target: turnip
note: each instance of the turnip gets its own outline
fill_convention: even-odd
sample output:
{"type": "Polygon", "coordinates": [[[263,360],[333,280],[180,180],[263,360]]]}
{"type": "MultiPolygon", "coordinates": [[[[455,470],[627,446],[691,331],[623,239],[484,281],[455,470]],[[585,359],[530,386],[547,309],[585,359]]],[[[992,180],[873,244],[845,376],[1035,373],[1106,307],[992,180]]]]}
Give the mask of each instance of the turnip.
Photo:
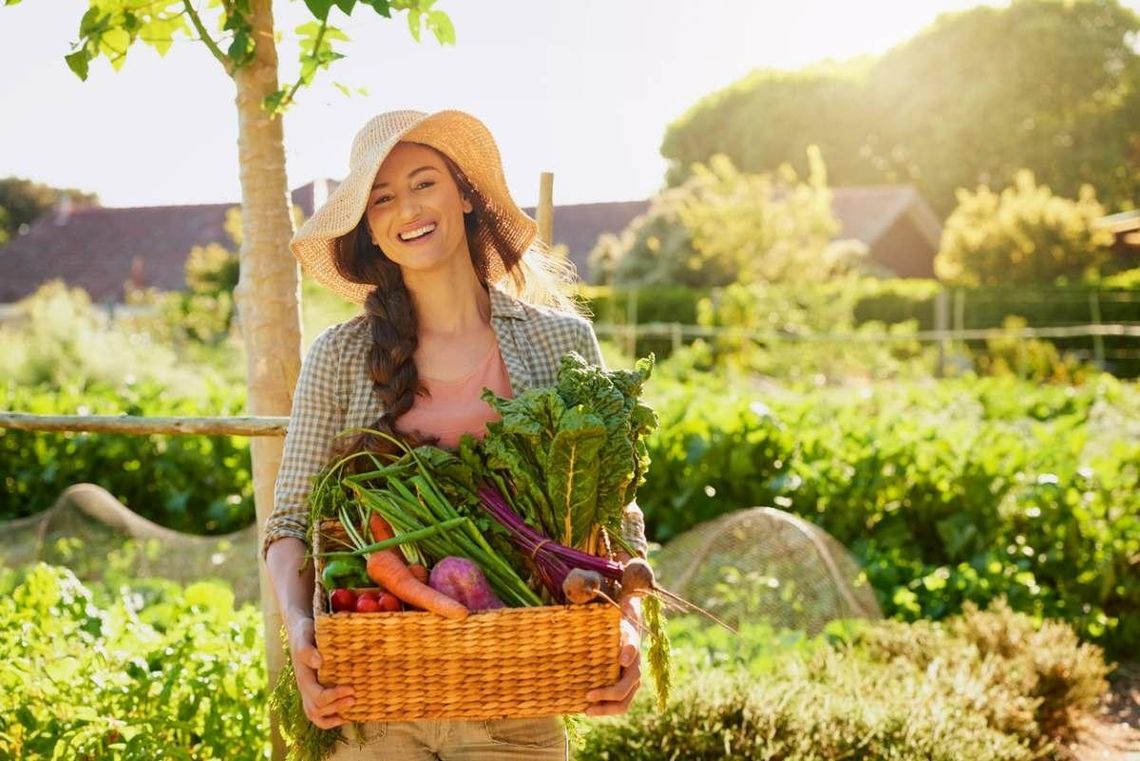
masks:
{"type": "Polygon", "coordinates": [[[449,556],[438,561],[431,570],[428,583],[431,588],[461,603],[470,610],[491,610],[505,607],[503,603],[497,598],[482,571],[474,561],[463,557],[449,556]]]}
{"type": "Polygon", "coordinates": [[[603,578],[597,571],[574,568],[566,576],[562,584],[563,593],[569,603],[579,605],[588,603],[599,597],[602,592],[603,578]]]}

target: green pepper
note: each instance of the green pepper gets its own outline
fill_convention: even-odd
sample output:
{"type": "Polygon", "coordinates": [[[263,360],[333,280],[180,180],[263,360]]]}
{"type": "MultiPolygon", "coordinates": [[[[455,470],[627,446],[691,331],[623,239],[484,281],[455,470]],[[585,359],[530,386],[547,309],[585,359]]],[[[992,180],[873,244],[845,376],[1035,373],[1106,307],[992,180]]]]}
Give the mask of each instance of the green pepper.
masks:
{"type": "Polygon", "coordinates": [[[369,583],[363,560],[359,558],[352,559],[338,559],[328,563],[322,573],[322,581],[325,588],[329,590],[345,586],[367,586],[369,583]]]}

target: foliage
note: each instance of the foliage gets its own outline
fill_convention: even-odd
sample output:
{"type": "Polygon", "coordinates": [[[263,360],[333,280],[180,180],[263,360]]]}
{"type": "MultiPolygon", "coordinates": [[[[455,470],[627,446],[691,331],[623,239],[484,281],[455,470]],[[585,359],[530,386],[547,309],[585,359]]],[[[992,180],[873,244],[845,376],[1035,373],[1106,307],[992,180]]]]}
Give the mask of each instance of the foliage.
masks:
{"type": "MultiPolygon", "coordinates": [[[[117,71],[124,65],[129,48],[140,40],[164,56],[178,38],[200,40],[231,77],[255,58],[255,47],[250,0],[211,0],[203,10],[181,0],[166,0],[142,5],[135,0],[102,0],[92,3],[80,22],[79,41],[72,45],[73,52],[66,56],[68,67],[81,79],[86,81],[91,61],[104,56],[117,71]]],[[[348,17],[356,7],[368,7],[384,18],[391,18],[393,11],[406,13],[410,33],[418,41],[424,27],[430,30],[440,44],[454,44],[454,29],[447,14],[433,8],[437,0],[304,0],[314,20],[297,28],[300,70],[296,82],[271,94],[262,105],[268,110],[279,113],[291,104],[300,88],[311,84],[316,74],[344,56],[334,49],[334,42],[347,42],[349,38],[338,28],[330,24],[330,12],[334,6],[348,17]]],[[[346,95],[351,94],[349,88],[338,83],[337,87],[346,95]]]]}
{"type": "MultiPolygon", "coordinates": [[[[942,623],[836,622],[817,638],[749,623],[735,637],[688,616],[668,624],[678,661],[678,689],[663,712],[653,710],[653,690],[641,690],[630,715],[592,722],[576,759],[724,758],[829,759],[852,753],[866,759],[1061,759],[1056,742],[1066,739],[1104,691],[1105,664],[1098,648],[1078,643],[1071,630],[1055,621],[1039,625],[998,602],[987,611],[971,609],[942,623]]],[[[232,592],[214,581],[181,587],[175,583],[126,578],[84,586],[66,569],[40,564],[0,573],[0,654],[7,666],[0,679],[0,755],[9,758],[128,758],[262,759],[268,754],[269,729],[261,618],[254,605],[235,609],[232,592]]]]}
{"type": "Polygon", "coordinates": [[[750,175],[739,172],[727,157],[715,154],[707,164],[695,164],[692,175],[679,187],[666,190],[654,198],[647,213],[633,221],[616,244],[604,241],[592,257],[592,269],[620,284],[652,285],[679,284],[692,287],[721,286],[736,282],[816,282],[856,269],[861,255],[848,245],[829,241],[839,228],[831,214],[825,171],[817,150],[809,150],[810,172],[803,182],[788,165],[775,174],[750,175]]]}
{"type": "Polygon", "coordinates": [[[983,185],[975,193],[962,189],[957,192],[958,205],[947,220],[935,266],[938,277],[949,283],[968,284],[1051,284],[1061,278],[1078,280],[1095,275],[1111,254],[1112,235],[1106,230],[1097,230],[1093,223],[1105,214],[1091,186],[1083,185],[1077,201],[1054,196],[1048,187],[1037,185],[1031,171],[1017,173],[1014,185],[996,194],[983,185]]]}
{"type": "Polygon", "coordinates": [[[0,657],[6,665],[0,675],[0,757],[16,759],[69,758],[263,759],[268,753],[269,721],[265,706],[266,678],[260,614],[253,605],[235,611],[232,591],[216,582],[200,582],[187,587],[149,582],[91,589],[81,584],[69,570],[40,564],[5,576],[0,604],[0,657]]]}
{"type": "Polygon", "coordinates": [[[1098,648],[1080,644],[1064,624],[1048,623],[1038,631],[1033,622],[998,603],[985,613],[972,609],[942,625],[856,622],[835,622],[827,633],[811,640],[793,632],[775,632],[758,625],[746,626],[736,638],[684,619],[670,626],[679,662],[686,667],[679,680],[682,687],[664,711],[654,711],[645,695],[638,696],[629,715],[595,723],[579,759],[718,759],[727,757],[799,761],[851,758],[878,760],[927,759],[1059,760],[1066,757],[1055,741],[1068,737],[1105,689],[1105,664],[1098,648]]]}
{"type": "Polygon", "coordinates": [[[16,235],[23,226],[30,225],[54,207],[61,199],[66,198],[77,204],[98,204],[98,198],[96,194],[84,192],[76,189],[59,189],[14,176],[0,179],[0,246],[6,239],[16,235]]]}
{"type": "MultiPolygon", "coordinates": [[[[139,327],[163,336],[169,342],[180,345],[190,342],[213,344],[221,343],[230,337],[235,318],[234,289],[237,285],[240,272],[238,251],[216,243],[211,243],[204,246],[194,246],[189,253],[185,267],[187,291],[161,293],[151,289],[127,292],[127,303],[134,305],[152,305],[157,311],[157,319],[135,321],[139,327]]],[[[225,229],[235,247],[241,248],[241,225],[240,210],[235,206],[227,211],[225,229]]]]}
{"type": "MultiPolygon", "coordinates": [[[[37,513],[51,506],[65,488],[80,481],[99,484],[134,511],[168,528],[195,534],[225,534],[249,525],[254,519],[253,495],[248,439],[220,436],[150,436],[74,433],[40,433],[0,429],[0,458],[5,464],[0,493],[0,519],[5,520],[37,513]]],[[[94,384],[83,387],[68,384],[51,390],[38,390],[9,383],[0,389],[0,408],[35,414],[125,414],[155,416],[198,416],[208,411],[221,415],[239,415],[244,407],[244,394],[238,389],[206,383],[199,398],[172,398],[167,389],[153,381],[139,381],[115,386],[94,384]]]]}
{"type": "Polygon", "coordinates": [[[1119,650],[1140,644],[1140,578],[1134,559],[1140,550],[1140,389],[1101,375],[1083,387],[1039,386],[1006,377],[884,384],[863,388],[787,390],[769,386],[754,391],[702,379],[701,385],[667,387],[667,362],[650,396],[662,423],[648,443],[653,467],[639,497],[650,535],[663,542],[696,524],[741,507],[769,504],[802,516],[828,531],[859,558],[886,614],[902,619],[941,618],[960,610],[967,599],[982,604],[1003,594],[1016,611],[1068,620],[1081,634],[1119,650]]]}
{"type": "Polygon", "coordinates": [[[667,128],[661,154],[671,162],[668,178],[671,185],[683,183],[691,165],[723,152],[745,173],[767,172],[788,161],[802,168],[805,147],[818,144],[834,185],[913,183],[941,217],[951,212],[956,188],[1009,182],[1019,168],[1027,168],[1062,195],[1075,196],[1081,184],[1093,183],[1108,207],[1132,208],[1140,186],[1135,143],[1140,116],[1140,56],[1132,43],[1140,25],[1137,14],[1115,1],[1020,0],[1005,8],[980,7],[939,17],[930,27],[880,57],[812,67],[798,72],[756,71],[727,88],[704,97],[667,128]]]}

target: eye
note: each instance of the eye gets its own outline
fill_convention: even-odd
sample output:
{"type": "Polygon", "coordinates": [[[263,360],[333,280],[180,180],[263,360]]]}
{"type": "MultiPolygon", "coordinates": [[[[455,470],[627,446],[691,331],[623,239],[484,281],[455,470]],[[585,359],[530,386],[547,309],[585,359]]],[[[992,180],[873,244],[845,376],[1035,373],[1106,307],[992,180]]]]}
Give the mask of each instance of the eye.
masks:
{"type": "Polygon", "coordinates": [[[435,182],[430,180],[424,180],[416,185],[415,188],[417,190],[429,188],[435,184],[435,182]]]}
{"type": "Polygon", "coordinates": [[[391,200],[391,195],[380,195],[373,201],[373,205],[380,205],[386,203],[391,200]]]}

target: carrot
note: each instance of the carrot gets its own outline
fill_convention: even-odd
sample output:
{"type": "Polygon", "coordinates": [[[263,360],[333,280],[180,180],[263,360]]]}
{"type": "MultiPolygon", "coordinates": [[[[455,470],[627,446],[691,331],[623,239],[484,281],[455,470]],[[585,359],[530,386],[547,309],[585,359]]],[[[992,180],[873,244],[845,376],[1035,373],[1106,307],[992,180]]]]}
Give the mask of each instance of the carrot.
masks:
{"type": "Polygon", "coordinates": [[[427,584],[429,580],[429,573],[427,569],[423,564],[416,563],[408,566],[409,570],[416,579],[422,583],[427,584]]]}
{"type": "Polygon", "coordinates": [[[369,525],[371,532],[373,542],[378,542],[394,538],[395,534],[389,523],[377,512],[371,512],[369,519],[369,525]]]}
{"type": "Polygon", "coordinates": [[[457,601],[437,591],[417,580],[395,550],[388,550],[374,553],[368,557],[367,570],[369,577],[404,602],[445,617],[460,620],[465,619],[469,612],[467,608],[457,601]]]}

